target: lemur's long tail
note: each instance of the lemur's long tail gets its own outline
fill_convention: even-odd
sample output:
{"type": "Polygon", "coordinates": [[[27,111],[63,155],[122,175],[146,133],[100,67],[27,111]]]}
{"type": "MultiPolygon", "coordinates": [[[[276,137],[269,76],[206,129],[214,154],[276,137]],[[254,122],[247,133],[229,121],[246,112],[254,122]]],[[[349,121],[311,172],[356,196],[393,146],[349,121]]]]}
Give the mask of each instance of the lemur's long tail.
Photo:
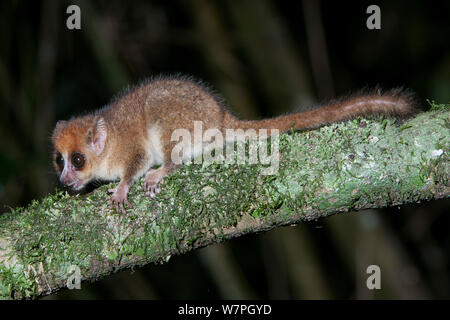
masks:
{"type": "Polygon", "coordinates": [[[416,110],[415,105],[415,98],[413,93],[407,90],[396,88],[388,91],[382,94],[378,91],[356,95],[349,97],[336,100],[317,108],[308,111],[279,116],[274,118],[259,120],[240,120],[227,113],[224,119],[224,127],[232,129],[277,129],[283,132],[293,129],[298,130],[316,128],[331,123],[343,121],[359,116],[367,116],[379,114],[384,114],[390,116],[405,117],[414,114],[416,110]]]}

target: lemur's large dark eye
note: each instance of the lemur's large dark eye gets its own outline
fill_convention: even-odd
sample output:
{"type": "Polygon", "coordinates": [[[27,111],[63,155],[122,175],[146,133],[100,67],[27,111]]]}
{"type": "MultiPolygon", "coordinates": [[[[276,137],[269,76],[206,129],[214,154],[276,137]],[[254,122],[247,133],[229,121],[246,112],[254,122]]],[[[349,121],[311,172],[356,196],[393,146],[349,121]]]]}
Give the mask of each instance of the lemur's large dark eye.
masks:
{"type": "Polygon", "coordinates": [[[76,169],[82,169],[85,163],[85,158],[83,154],[76,152],[74,153],[73,153],[71,158],[72,162],[76,169]]]}
{"type": "Polygon", "coordinates": [[[64,159],[62,155],[60,154],[62,153],[57,152],[56,154],[55,161],[57,165],[59,168],[63,168],[64,166],[64,159]]]}

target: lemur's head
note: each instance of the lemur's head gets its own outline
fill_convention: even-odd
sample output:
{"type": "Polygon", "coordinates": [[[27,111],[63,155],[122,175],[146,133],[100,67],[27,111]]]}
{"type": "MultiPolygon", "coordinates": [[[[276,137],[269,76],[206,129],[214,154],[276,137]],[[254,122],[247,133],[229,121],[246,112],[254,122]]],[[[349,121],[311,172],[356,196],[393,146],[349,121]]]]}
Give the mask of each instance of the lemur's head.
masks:
{"type": "Polygon", "coordinates": [[[67,121],[58,121],[52,135],[52,140],[54,148],[54,154],[53,159],[55,168],[59,176],[60,182],[76,190],[80,190],[95,177],[95,173],[100,162],[99,158],[105,147],[107,135],[107,128],[104,119],[100,117],[86,116],[67,121]]]}

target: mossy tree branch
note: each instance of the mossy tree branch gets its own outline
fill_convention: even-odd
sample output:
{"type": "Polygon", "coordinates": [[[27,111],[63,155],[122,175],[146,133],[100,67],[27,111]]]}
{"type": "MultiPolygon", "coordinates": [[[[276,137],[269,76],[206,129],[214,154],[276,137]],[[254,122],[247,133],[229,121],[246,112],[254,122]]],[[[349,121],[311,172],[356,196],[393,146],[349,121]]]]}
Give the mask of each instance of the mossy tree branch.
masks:
{"type": "Polygon", "coordinates": [[[91,194],[71,197],[62,191],[38,201],[34,201],[26,208],[13,209],[0,217],[0,298],[26,298],[46,295],[66,286],[69,267],[74,265],[80,268],[83,280],[93,280],[125,268],[139,266],[152,262],[167,262],[171,256],[248,233],[264,231],[276,227],[327,216],[335,213],[416,202],[422,200],[448,197],[450,193],[449,178],[450,111],[448,106],[439,106],[399,126],[394,120],[379,118],[374,120],[356,119],[340,124],[335,124],[313,131],[280,135],[280,165],[277,175],[261,175],[262,165],[188,165],[166,178],[162,186],[162,193],[153,200],[146,197],[140,189],[141,180],[131,189],[130,200],[134,207],[125,216],[110,209],[106,191],[110,186],[101,187],[91,194]]]}

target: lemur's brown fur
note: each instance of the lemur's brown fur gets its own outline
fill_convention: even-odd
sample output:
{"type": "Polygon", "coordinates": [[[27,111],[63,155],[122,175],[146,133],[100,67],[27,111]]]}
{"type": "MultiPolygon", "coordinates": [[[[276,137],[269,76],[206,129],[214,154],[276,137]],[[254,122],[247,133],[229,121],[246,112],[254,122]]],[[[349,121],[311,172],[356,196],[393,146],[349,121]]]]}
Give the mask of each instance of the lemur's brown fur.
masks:
{"type": "Polygon", "coordinates": [[[124,203],[130,206],[127,196],[130,185],[139,177],[146,173],[143,189],[152,197],[159,191],[158,182],[166,175],[175,169],[176,165],[171,160],[171,154],[174,144],[171,140],[172,131],[183,127],[193,133],[194,121],[202,121],[204,130],[216,128],[224,133],[225,129],[277,129],[281,131],[315,128],[325,124],[341,121],[357,116],[364,116],[379,114],[405,116],[414,112],[413,94],[400,89],[394,89],[383,94],[376,92],[355,96],[335,101],[321,107],[309,111],[285,115],[270,119],[245,121],[237,119],[224,107],[220,100],[204,86],[189,79],[180,77],[162,77],[147,82],[123,95],[108,106],[88,115],[58,122],[52,136],[55,152],[55,166],[62,182],[76,189],[81,189],[92,179],[109,180],[121,179],[120,184],[114,189],[110,190],[113,194],[112,201],[116,208],[124,211],[124,203]],[[75,154],[84,159],[82,167],[76,167],[73,162],[79,160],[73,158],[75,154]],[[160,163],[161,167],[155,170],[150,168],[160,163]]]}

